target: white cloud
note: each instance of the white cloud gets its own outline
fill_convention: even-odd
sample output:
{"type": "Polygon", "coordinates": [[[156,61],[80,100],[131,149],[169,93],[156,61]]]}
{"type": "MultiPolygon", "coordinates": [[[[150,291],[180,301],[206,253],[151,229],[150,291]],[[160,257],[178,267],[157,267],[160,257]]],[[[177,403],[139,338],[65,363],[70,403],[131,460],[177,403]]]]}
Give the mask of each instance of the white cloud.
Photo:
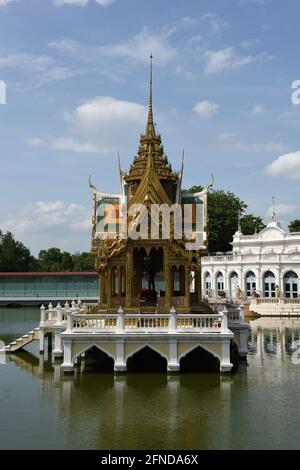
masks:
{"type": "Polygon", "coordinates": [[[262,114],[266,112],[266,111],[265,107],[261,104],[255,104],[251,110],[250,109],[250,114],[256,115],[258,114],[262,114]]]}
{"type": "Polygon", "coordinates": [[[200,117],[205,119],[209,119],[213,117],[218,113],[220,106],[216,103],[205,100],[204,100],[197,103],[196,104],[193,109],[200,117]]]}
{"type": "Polygon", "coordinates": [[[103,148],[98,147],[92,143],[87,141],[83,142],[81,142],[69,137],[59,137],[55,139],[54,139],[52,143],[52,148],[55,150],[61,150],[72,151],[80,153],[103,153],[103,148]]]}
{"type": "Polygon", "coordinates": [[[108,96],[99,96],[80,105],[70,112],[66,112],[64,117],[68,128],[67,134],[62,136],[49,138],[34,137],[26,141],[31,145],[36,147],[47,146],[55,150],[60,150],[71,151],[81,153],[95,153],[104,154],[115,153],[118,146],[123,147],[130,143],[137,140],[137,137],[146,123],[147,108],[137,103],[119,100],[108,96]]]}
{"type": "Polygon", "coordinates": [[[204,58],[205,62],[204,71],[205,75],[207,76],[219,73],[223,71],[237,69],[243,66],[262,60],[270,60],[274,57],[264,52],[256,56],[250,55],[243,55],[237,52],[236,47],[227,47],[227,48],[215,51],[208,50],[204,54],[204,58]]]}
{"type": "Polygon", "coordinates": [[[69,67],[57,63],[53,58],[46,55],[35,55],[31,53],[6,51],[0,49],[0,69],[10,69],[17,70],[19,75],[24,79],[29,79],[34,86],[36,86],[53,81],[64,80],[74,76],[77,72],[69,67]]]}
{"type": "Polygon", "coordinates": [[[155,32],[151,32],[148,27],[144,27],[141,32],[131,38],[117,42],[113,44],[103,45],[89,45],[83,44],[68,38],[63,38],[49,43],[49,46],[54,48],[62,53],[95,65],[101,63],[107,65],[107,61],[117,61],[117,65],[113,73],[120,71],[121,65],[119,62],[120,59],[126,60],[126,67],[128,70],[128,59],[134,63],[145,63],[152,52],[155,59],[155,63],[159,65],[164,65],[168,63],[177,56],[177,49],[170,44],[170,38],[175,31],[175,28],[164,28],[155,32]]]}
{"type": "Polygon", "coordinates": [[[17,236],[29,233],[46,232],[49,228],[56,227],[68,227],[69,231],[87,230],[91,224],[90,214],[84,206],[77,204],[67,204],[61,201],[47,202],[40,201],[38,202],[26,204],[17,215],[7,219],[2,222],[1,225],[2,230],[9,230],[17,236]]]}
{"type": "Polygon", "coordinates": [[[11,231],[15,237],[31,247],[35,253],[42,249],[54,246],[70,251],[84,250],[88,250],[89,234],[91,227],[92,214],[87,208],[82,205],[74,203],[66,203],[62,201],[40,201],[26,204],[18,213],[1,221],[0,226],[2,231],[11,231]]]}
{"type": "Polygon", "coordinates": [[[264,142],[246,142],[239,138],[236,134],[230,133],[222,133],[217,136],[217,140],[223,144],[221,145],[226,145],[232,150],[242,152],[258,153],[279,152],[284,150],[284,146],[279,142],[272,141],[264,142]]]}
{"type": "Polygon", "coordinates": [[[8,5],[8,4],[13,2],[18,0],[0,0],[0,7],[8,5]]]}
{"type": "MultiPolygon", "coordinates": [[[[296,204],[287,204],[281,203],[283,204],[276,204],[275,207],[275,212],[277,216],[282,216],[290,214],[296,211],[298,207],[296,204]]],[[[267,213],[268,217],[271,217],[273,213],[273,206],[270,206],[267,213]]]]}
{"type": "MultiPolygon", "coordinates": [[[[67,6],[65,5],[78,6],[82,6],[80,7],[86,6],[89,2],[90,4],[90,0],[54,0],[54,5],[58,7],[67,6]]],[[[94,0],[94,2],[102,6],[103,7],[105,7],[112,4],[116,0],[94,0]]]]}
{"type": "Polygon", "coordinates": [[[266,171],[268,175],[275,176],[284,176],[292,180],[300,180],[300,150],[295,152],[286,154],[280,156],[270,164],[267,166],[266,171]]]}

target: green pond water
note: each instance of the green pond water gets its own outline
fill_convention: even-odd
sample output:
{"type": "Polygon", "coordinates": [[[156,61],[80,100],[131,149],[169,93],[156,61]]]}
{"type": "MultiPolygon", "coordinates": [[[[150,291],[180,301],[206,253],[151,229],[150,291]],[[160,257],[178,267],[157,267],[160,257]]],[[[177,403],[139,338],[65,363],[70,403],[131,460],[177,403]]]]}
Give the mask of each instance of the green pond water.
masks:
{"type": "MultiPolygon", "coordinates": [[[[247,364],[243,363],[236,374],[224,378],[217,374],[185,374],[172,376],[162,373],[115,375],[111,373],[100,373],[90,369],[73,377],[60,375],[59,363],[52,364],[51,357],[39,355],[36,343],[29,346],[27,351],[1,359],[0,370],[0,449],[294,449],[300,449],[300,367],[292,347],[293,342],[299,341],[300,329],[300,319],[268,319],[251,320],[250,351],[247,364]]],[[[8,343],[36,326],[39,320],[39,310],[27,309],[0,309],[0,340],[8,343]]]]}

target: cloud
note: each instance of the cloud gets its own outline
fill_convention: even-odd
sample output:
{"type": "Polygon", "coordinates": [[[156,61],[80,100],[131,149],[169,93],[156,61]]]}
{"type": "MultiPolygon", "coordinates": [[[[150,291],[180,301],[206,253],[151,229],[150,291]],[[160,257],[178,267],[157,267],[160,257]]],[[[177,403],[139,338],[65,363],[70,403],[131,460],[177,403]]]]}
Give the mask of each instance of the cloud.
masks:
{"type": "Polygon", "coordinates": [[[265,107],[261,104],[255,104],[251,110],[248,112],[251,114],[256,115],[265,113],[266,111],[265,107]]]}
{"type": "Polygon", "coordinates": [[[17,1],[18,0],[0,0],[0,7],[5,6],[6,6],[10,3],[17,1]]]}
{"type": "Polygon", "coordinates": [[[273,59],[274,57],[264,52],[256,56],[250,55],[243,55],[237,52],[236,47],[227,47],[227,48],[215,51],[208,50],[204,52],[204,59],[205,63],[204,70],[205,75],[207,76],[219,73],[228,70],[232,70],[237,69],[249,64],[259,61],[264,60],[264,61],[273,59]]]}
{"type": "Polygon", "coordinates": [[[205,100],[203,101],[197,102],[193,109],[201,118],[205,119],[209,119],[213,117],[218,113],[220,106],[216,103],[205,100]]]}
{"type": "Polygon", "coordinates": [[[32,247],[36,254],[40,249],[56,246],[71,251],[75,251],[84,249],[88,250],[89,233],[91,226],[92,215],[90,211],[82,205],[74,203],[68,203],[61,201],[40,201],[26,204],[20,211],[12,216],[5,219],[0,223],[1,230],[6,231],[11,231],[17,239],[21,240],[26,244],[32,247]]]}
{"type": "Polygon", "coordinates": [[[53,58],[46,55],[35,55],[31,53],[22,52],[6,51],[0,49],[0,69],[8,69],[17,70],[19,75],[24,79],[30,80],[31,83],[35,86],[39,86],[45,83],[63,80],[70,78],[77,74],[75,70],[63,65],[57,63],[53,58]]]}
{"type": "MultiPolygon", "coordinates": [[[[75,6],[79,6],[83,7],[92,2],[89,1],[91,0],[54,0],[54,2],[53,2],[55,6],[60,7],[68,5],[75,6]]],[[[105,7],[112,4],[116,0],[92,0],[96,3],[102,6],[103,7],[105,7]]]]}
{"type": "Polygon", "coordinates": [[[75,231],[87,230],[91,224],[91,215],[84,206],[77,204],[67,204],[61,201],[47,202],[40,201],[33,203],[28,203],[21,209],[20,213],[15,216],[8,218],[1,223],[2,230],[9,230],[17,236],[26,234],[31,232],[36,233],[44,232],[53,227],[67,227],[71,231],[75,231]]]}
{"type": "MultiPolygon", "coordinates": [[[[290,214],[296,211],[298,207],[298,205],[294,204],[285,204],[281,203],[283,204],[276,204],[275,207],[275,212],[277,216],[282,216],[290,214]]],[[[267,213],[268,217],[271,217],[273,213],[273,206],[270,206],[267,213]]]]}
{"type": "Polygon", "coordinates": [[[103,45],[90,45],[82,44],[69,38],[63,38],[49,43],[49,46],[54,48],[64,55],[69,55],[82,61],[94,64],[107,63],[104,61],[117,61],[118,65],[115,70],[120,70],[120,65],[119,60],[122,59],[126,61],[126,67],[128,70],[128,60],[134,63],[140,63],[144,64],[152,52],[155,59],[155,63],[159,65],[164,65],[170,62],[177,56],[177,49],[171,45],[169,40],[176,29],[167,27],[155,32],[151,32],[148,27],[144,27],[139,33],[131,38],[111,44],[103,45]]]}
{"type": "Polygon", "coordinates": [[[284,150],[284,146],[279,142],[271,141],[259,143],[255,142],[246,142],[239,138],[236,134],[230,133],[222,133],[217,136],[217,140],[224,145],[226,145],[232,150],[242,152],[258,153],[279,152],[284,150]]]}
{"type": "Polygon", "coordinates": [[[300,151],[290,153],[286,154],[280,156],[270,164],[267,166],[266,171],[268,175],[273,176],[284,176],[292,180],[300,180],[300,151]]]}
{"type": "Polygon", "coordinates": [[[35,147],[46,146],[54,150],[62,150],[80,153],[95,153],[104,154],[115,153],[117,148],[125,146],[136,139],[141,130],[141,125],[146,122],[147,108],[137,103],[128,101],[120,100],[107,96],[100,96],[86,102],[76,107],[73,111],[65,112],[64,118],[65,122],[68,127],[66,135],[57,137],[47,138],[35,137],[28,139],[28,143],[35,147]]]}

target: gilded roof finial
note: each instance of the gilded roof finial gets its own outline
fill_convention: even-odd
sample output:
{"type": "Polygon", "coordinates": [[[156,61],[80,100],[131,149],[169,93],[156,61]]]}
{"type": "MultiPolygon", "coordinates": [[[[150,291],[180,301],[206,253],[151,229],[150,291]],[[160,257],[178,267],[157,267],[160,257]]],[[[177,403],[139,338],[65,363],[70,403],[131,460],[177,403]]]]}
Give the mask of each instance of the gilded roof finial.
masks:
{"type": "Polygon", "coordinates": [[[153,80],[152,82],[153,76],[153,56],[151,52],[150,59],[150,81],[149,100],[148,115],[146,132],[146,136],[149,137],[155,137],[156,133],[155,132],[154,120],[153,115],[153,107],[152,94],[152,90],[153,80]]]}

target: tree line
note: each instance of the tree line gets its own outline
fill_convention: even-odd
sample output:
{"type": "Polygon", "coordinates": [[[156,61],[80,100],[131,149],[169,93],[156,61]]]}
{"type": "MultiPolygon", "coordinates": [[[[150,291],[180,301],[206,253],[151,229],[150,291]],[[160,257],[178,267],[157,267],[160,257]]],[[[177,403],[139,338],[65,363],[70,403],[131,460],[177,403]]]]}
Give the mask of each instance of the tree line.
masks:
{"type": "MultiPolygon", "coordinates": [[[[95,258],[90,253],[82,252],[78,252],[71,254],[66,251],[62,251],[58,248],[52,247],[46,250],[41,250],[37,257],[33,256],[28,248],[22,243],[16,240],[11,232],[4,233],[0,231],[0,272],[50,272],[67,271],[71,272],[80,271],[94,271],[95,258]]],[[[208,212],[209,220],[208,229],[209,233],[208,252],[211,253],[232,251],[232,247],[230,243],[240,223],[241,229],[244,235],[251,235],[262,230],[265,226],[261,217],[246,213],[247,208],[247,204],[233,193],[220,190],[214,190],[209,192],[208,201],[208,212]]],[[[290,232],[300,232],[300,218],[290,222],[289,227],[290,232]]],[[[199,186],[195,186],[185,191],[188,192],[200,192],[203,188],[199,186]]]]}

